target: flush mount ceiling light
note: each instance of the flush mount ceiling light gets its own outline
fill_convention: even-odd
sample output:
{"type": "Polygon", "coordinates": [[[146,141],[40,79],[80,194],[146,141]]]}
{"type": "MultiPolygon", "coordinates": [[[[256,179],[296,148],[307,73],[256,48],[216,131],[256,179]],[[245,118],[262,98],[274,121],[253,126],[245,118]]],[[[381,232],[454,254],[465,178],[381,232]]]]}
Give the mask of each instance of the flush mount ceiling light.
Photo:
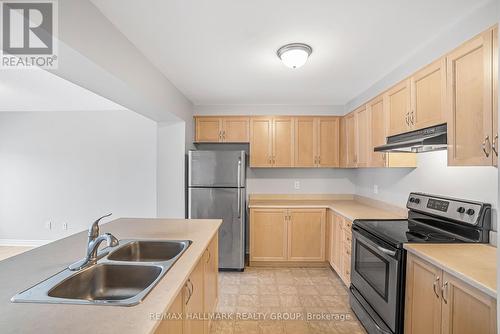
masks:
{"type": "Polygon", "coordinates": [[[312,52],[312,48],[308,45],[303,43],[292,43],[280,47],[277,51],[278,56],[287,67],[295,69],[300,67],[304,65],[312,52]]]}

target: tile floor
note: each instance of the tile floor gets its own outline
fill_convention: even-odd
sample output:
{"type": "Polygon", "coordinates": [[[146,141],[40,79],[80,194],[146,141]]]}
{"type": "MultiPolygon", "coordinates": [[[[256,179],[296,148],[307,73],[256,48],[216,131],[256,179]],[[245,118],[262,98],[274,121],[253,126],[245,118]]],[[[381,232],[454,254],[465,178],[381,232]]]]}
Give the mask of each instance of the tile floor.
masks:
{"type": "Polygon", "coordinates": [[[255,333],[290,334],[352,333],[365,333],[349,306],[347,290],[338,276],[328,268],[246,268],[243,273],[223,272],[219,274],[220,289],[219,302],[216,310],[221,314],[233,314],[231,319],[213,321],[211,333],[236,334],[240,333],[251,334],[255,333]],[[318,317],[331,317],[331,320],[311,319],[308,314],[318,317]],[[274,319],[281,315],[283,319],[274,319]],[[243,319],[246,315],[252,319],[243,319]]]}
{"type": "Polygon", "coordinates": [[[32,249],[34,247],[14,246],[0,246],[0,261],[5,259],[32,249]]]}

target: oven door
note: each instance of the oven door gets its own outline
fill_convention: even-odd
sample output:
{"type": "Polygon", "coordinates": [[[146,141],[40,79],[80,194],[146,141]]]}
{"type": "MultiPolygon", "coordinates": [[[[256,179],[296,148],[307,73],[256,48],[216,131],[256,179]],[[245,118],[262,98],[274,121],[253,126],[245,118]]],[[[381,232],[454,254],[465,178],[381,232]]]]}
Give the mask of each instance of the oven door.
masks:
{"type": "Polygon", "coordinates": [[[392,331],[396,333],[399,297],[399,292],[400,264],[402,257],[402,250],[393,247],[357,227],[353,227],[352,259],[351,264],[351,283],[392,331]]]}

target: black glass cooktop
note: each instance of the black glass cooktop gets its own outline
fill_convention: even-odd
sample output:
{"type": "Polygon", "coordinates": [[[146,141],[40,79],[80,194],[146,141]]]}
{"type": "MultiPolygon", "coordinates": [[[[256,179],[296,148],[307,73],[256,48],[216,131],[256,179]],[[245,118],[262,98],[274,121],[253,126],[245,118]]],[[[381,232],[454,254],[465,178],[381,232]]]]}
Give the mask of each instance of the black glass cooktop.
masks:
{"type": "Polygon", "coordinates": [[[360,220],[354,222],[354,228],[358,227],[391,244],[401,247],[402,244],[407,243],[460,243],[467,242],[465,239],[452,233],[441,230],[425,224],[410,220],[360,220]]]}

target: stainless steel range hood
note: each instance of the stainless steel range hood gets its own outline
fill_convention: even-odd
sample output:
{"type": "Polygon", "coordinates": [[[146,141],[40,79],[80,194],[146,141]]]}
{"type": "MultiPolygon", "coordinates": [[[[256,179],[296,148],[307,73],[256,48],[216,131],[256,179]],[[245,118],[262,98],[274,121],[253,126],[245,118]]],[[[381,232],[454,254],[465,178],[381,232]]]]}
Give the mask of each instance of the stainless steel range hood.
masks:
{"type": "Polygon", "coordinates": [[[374,152],[399,152],[416,153],[440,150],[443,150],[447,148],[447,127],[446,123],[441,125],[435,126],[419,130],[409,132],[398,135],[387,137],[387,144],[374,148],[374,152]]]}

